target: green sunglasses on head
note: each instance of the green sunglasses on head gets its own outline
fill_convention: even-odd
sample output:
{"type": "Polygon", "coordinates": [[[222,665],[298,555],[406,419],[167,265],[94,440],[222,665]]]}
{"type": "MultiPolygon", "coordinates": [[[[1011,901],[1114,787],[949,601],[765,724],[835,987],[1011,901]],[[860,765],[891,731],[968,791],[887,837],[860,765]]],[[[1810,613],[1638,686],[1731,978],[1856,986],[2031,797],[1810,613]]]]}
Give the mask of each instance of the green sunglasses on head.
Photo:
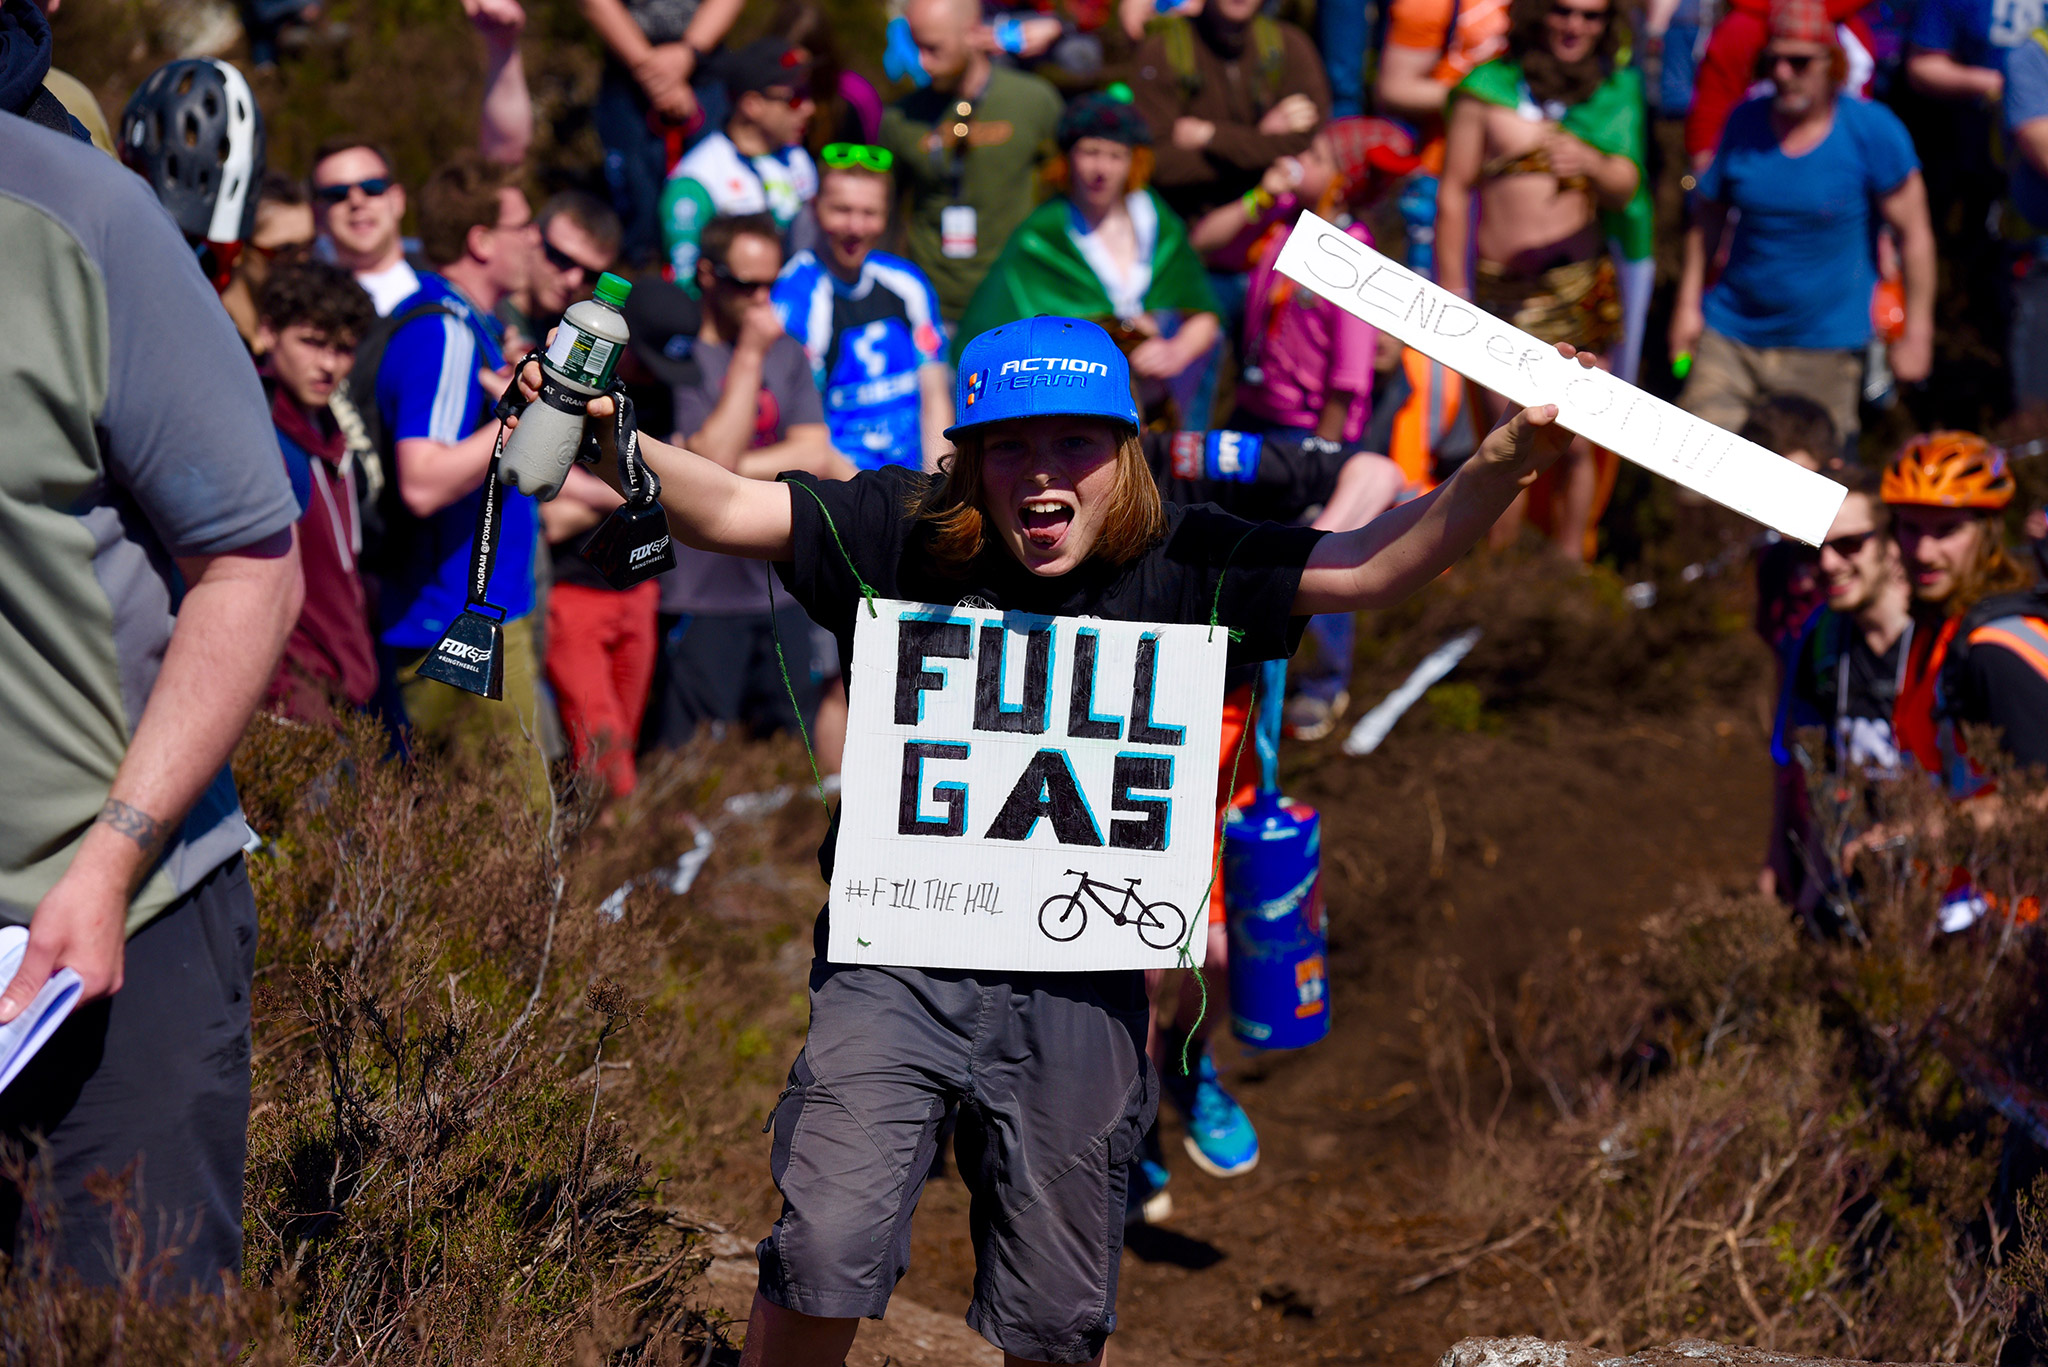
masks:
{"type": "Polygon", "coordinates": [[[888,173],[893,165],[893,154],[888,149],[873,145],[849,143],[834,143],[825,146],[819,155],[827,169],[842,169],[857,167],[880,173],[888,173]]]}

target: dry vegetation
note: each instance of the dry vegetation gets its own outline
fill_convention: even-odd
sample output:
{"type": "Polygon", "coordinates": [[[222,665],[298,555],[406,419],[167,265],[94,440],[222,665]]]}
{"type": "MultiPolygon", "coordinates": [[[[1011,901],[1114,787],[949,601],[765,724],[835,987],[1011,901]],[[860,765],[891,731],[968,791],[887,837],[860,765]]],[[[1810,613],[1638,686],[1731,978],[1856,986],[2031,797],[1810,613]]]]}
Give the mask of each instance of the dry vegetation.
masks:
{"type": "MultiPolygon", "coordinates": [[[[2040,927],[1997,913],[1959,936],[1931,931],[1949,869],[1966,868],[2006,909],[2048,882],[2048,824],[2039,807],[1985,832],[1951,821],[1920,779],[1885,785],[1875,798],[1883,814],[1927,831],[1864,865],[1847,933],[1818,940],[1768,898],[1703,894],[1645,920],[1635,952],[1606,963],[1576,952],[1527,973],[1513,1002],[1487,1001],[1443,964],[1418,981],[1419,1014],[1432,1034],[1432,1081],[1457,1138],[1452,1189],[1476,1232],[1412,1284],[1457,1275],[1470,1295],[1513,1295],[1546,1308],[1540,1332],[1622,1350],[1691,1336],[1851,1358],[1995,1363],[2006,1348],[2036,1349],[2043,1278],[2042,1171],[2048,952],[2040,927]]],[[[2007,775],[2009,797],[2040,790],[2007,775]]]]}
{"type": "Polygon", "coordinates": [[[110,1237],[130,1253],[125,1284],[107,1294],[84,1294],[33,1251],[23,1272],[0,1283],[0,1359],[29,1364],[229,1362],[422,1363],[696,1362],[723,1330],[693,1311],[686,1290],[703,1264],[692,1183],[663,1181],[690,1162],[692,1129],[674,1115],[698,1102],[717,1128],[761,1118],[802,1015],[767,936],[720,926],[718,912],[759,892],[768,850],[785,865],[815,843],[821,817],[795,801],[766,821],[727,816],[724,796],[781,782],[802,758],[784,749],[701,748],[669,760],[650,776],[658,801],[625,813],[621,833],[587,829],[585,806],[543,822],[525,811],[514,788],[460,768],[386,763],[373,727],[337,737],[264,717],[246,739],[236,765],[245,807],[265,846],[250,858],[263,924],[255,1000],[255,1091],[247,1182],[245,1288],[239,1296],[151,1305],[164,1266],[142,1260],[140,1229],[119,1175],[106,1180],[110,1237]],[[629,896],[616,920],[596,910],[606,891],[692,844],[699,810],[726,834],[692,904],[655,885],[629,896]]]}

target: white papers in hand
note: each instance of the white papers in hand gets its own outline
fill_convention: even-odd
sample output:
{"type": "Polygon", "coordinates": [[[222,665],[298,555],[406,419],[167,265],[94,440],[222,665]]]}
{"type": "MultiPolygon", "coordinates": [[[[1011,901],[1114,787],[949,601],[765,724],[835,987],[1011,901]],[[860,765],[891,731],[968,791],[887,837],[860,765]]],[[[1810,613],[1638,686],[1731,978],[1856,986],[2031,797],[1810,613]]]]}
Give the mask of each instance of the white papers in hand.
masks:
{"type": "MultiPolygon", "coordinates": [[[[68,967],[55,971],[25,1010],[12,1021],[0,1027],[0,1091],[4,1091],[73,1010],[82,994],[82,983],[77,973],[68,967]]],[[[0,926],[0,988],[11,982],[24,956],[28,939],[28,929],[17,925],[0,926]]]]}

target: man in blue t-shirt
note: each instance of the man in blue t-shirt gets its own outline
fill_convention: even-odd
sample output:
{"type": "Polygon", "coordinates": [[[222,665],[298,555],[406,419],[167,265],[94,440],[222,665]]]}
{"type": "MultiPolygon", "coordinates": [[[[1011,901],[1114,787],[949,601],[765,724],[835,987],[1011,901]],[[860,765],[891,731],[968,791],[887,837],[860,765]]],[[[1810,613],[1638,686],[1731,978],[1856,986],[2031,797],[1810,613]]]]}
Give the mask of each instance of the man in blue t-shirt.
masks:
{"type": "Polygon", "coordinates": [[[2010,292],[2009,360],[2015,406],[2024,407],[2048,403],[2048,30],[2038,29],[2008,54],[2002,111],[2013,150],[2008,162],[2010,207],[2026,227],[2021,240],[2014,244],[2012,268],[2006,275],[2010,292]]]}
{"type": "Polygon", "coordinates": [[[418,667],[465,607],[476,518],[496,436],[492,408],[508,377],[495,307],[523,282],[537,242],[530,206],[504,170],[468,153],[434,174],[423,189],[419,206],[423,248],[439,271],[421,274],[419,292],[392,310],[403,321],[388,343],[376,381],[377,408],[394,445],[398,493],[414,522],[395,532],[402,563],[381,584],[380,643],[394,671],[416,739],[469,746],[500,735],[529,758],[521,765],[530,801],[548,802],[547,765],[537,745],[537,667],[533,624],[538,518],[532,499],[505,489],[496,558],[488,592],[489,604],[503,611],[504,696],[502,705],[418,676],[418,667]]]}
{"type": "Polygon", "coordinates": [[[950,368],[942,360],[945,347],[937,295],[927,276],[908,260],[873,249],[888,225],[891,155],[885,148],[836,146],[827,150],[828,162],[814,207],[823,241],[818,251],[797,251],[781,272],[772,297],[787,332],[804,346],[823,397],[832,446],[863,470],[891,464],[932,469],[950,446],[942,435],[953,420],[950,368]]]}
{"type": "Polygon", "coordinates": [[[1775,390],[1802,394],[1825,406],[1848,443],[1857,432],[1864,354],[1872,336],[1870,300],[1878,278],[1874,247],[1878,227],[1888,225],[1898,234],[1906,308],[1905,333],[1890,348],[1890,368],[1904,384],[1925,380],[1931,365],[1935,250],[1923,183],[1909,135],[1888,108],[1840,92],[1846,65],[1820,0],[1775,0],[1764,60],[1777,89],[1735,109],[1698,187],[1670,335],[1672,355],[1693,354],[1692,368],[1679,403],[1692,413],[1736,431],[1760,396],[1775,390]],[[1724,272],[1710,291],[1705,288],[1706,265],[1718,252],[1730,210],[1739,211],[1724,272]]]}

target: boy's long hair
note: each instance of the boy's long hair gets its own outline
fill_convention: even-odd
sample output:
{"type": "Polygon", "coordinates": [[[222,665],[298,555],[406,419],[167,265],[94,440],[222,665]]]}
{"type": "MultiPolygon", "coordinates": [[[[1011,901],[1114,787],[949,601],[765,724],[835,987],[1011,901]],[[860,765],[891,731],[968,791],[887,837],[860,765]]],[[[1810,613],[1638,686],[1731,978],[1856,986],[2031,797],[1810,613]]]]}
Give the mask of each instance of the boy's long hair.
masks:
{"type": "MultiPolygon", "coordinates": [[[[982,551],[989,538],[982,502],[983,431],[964,432],[955,443],[955,452],[911,497],[911,514],[930,526],[928,550],[943,570],[962,572],[982,551]]],[[[1090,556],[1121,565],[1138,557],[1159,540],[1166,530],[1164,507],[1136,430],[1125,429],[1118,444],[1116,482],[1099,539],[1090,556]]]]}

